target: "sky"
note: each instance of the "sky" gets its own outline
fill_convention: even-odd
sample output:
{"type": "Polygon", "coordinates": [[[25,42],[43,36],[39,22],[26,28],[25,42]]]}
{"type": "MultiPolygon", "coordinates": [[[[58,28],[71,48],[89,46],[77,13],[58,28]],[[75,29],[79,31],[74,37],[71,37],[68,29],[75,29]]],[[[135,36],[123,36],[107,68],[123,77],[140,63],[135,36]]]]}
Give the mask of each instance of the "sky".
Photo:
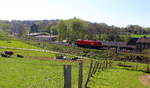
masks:
{"type": "Polygon", "coordinates": [[[101,23],[105,23],[109,25],[113,25],[117,26],[124,27],[131,24],[136,25],[140,25],[146,27],[150,27],[150,0],[0,0],[0,20],[41,20],[48,19],[46,20],[57,19],[68,19],[76,17],[84,20],[94,22],[101,23]]]}

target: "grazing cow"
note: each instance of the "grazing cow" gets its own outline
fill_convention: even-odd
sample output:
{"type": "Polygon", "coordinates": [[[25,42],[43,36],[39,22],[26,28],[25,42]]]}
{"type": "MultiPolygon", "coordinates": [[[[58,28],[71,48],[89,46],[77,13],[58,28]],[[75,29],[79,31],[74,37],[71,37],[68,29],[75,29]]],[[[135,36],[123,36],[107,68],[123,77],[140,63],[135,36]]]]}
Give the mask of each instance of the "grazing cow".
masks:
{"type": "Polygon", "coordinates": [[[56,59],[65,59],[64,56],[56,56],[56,59]]]}
{"type": "Polygon", "coordinates": [[[1,56],[4,57],[9,57],[13,55],[14,53],[11,51],[5,51],[1,53],[1,56]]]}
{"type": "Polygon", "coordinates": [[[1,56],[4,57],[10,57],[10,56],[3,53],[1,53],[1,56]]]}
{"type": "Polygon", "coordinates": [[[14,54],[12,51],[4,51],[4,54],[11,56],[14,54]]]}
{"type": "Polygon", "coordinates": [[[17,54],[17,57],[21,58],[25,58],[23,57],[25,56],[17,54]]]}
{"type": "Polygon", "coordinates": [[[78,60],[79,58],[78,57],[74,57],[74,58],[71,59],[73,60],[78,60]]]}

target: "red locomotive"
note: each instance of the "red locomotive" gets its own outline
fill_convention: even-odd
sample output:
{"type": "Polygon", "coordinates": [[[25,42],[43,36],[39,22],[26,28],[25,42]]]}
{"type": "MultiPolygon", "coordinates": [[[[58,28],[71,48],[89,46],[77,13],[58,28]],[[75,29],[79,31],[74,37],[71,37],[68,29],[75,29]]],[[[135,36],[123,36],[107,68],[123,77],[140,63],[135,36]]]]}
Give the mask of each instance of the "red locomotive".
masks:
{"type": "Polygon", "coordinates": [[[76,45],[80,47],[93,48],[100,48],[101,44],[102,46],[101,42],[97,41],[89,40],[77,40],[75,43],[76,45]]]}

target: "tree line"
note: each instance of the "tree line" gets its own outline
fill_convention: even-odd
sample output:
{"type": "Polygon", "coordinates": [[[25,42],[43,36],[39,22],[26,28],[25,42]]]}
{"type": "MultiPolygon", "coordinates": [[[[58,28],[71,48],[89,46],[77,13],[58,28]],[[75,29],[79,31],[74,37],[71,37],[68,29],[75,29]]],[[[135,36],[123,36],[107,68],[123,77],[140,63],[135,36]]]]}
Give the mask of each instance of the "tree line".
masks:
{"type": "Polygon", "coordinates": [[[55,35],[59,36],[57,38],[59,41],[66,40],[70,43],[71,43],[78,39],[98,40],[107,41],[128,41],[132,34],[136,34],[143,35],[150,34],[150,27],[142,27],[138,25],[129,25],[125,27],[121,27],[113,26],[115,25],[110,26],[104,23],[93,23],[85,21],[81,19],[75,18],[67,20],[47,21],[22,21],[4,22],[0,22],[0,28],[8,31],[9,33],[14,34],[17,36],[25,36],[25,34],[30,33],[41,32],[45,32],[50,34],[48,35],[55,35]]]}

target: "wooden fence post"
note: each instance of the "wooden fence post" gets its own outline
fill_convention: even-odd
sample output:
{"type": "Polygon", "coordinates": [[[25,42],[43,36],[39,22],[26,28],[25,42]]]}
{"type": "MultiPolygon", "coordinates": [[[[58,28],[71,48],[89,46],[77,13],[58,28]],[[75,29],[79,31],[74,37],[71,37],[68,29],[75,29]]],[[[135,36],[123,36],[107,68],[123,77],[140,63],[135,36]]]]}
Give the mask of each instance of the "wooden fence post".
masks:
{"type": "Polygon", "coordinates": [[[108,68],[108,61],[107,59],[105,63],[106,67],[106,71],[108,68]]]}
{"type": "Polygon", "coordinates": [[[93,68],[91,73],[91,77],[93,77],[93,75],[96,69],[97,63],[97,61],[96,61],[93,68]]]}
{"type": "Polygon", "coordinates": [[[103,61],[102,64],[102,72],[105,68],[105,61],[103,61]]]}
{"type": "Polygon", "coordinates": [[[83,76],[83,62],[81,62],[83,61],[79,62],[79,70],[78,83],[78,88],[82,88],[83,76]]]}
{"type": "Polygon", "coordinates": [[[97,71],[99,66],[99,62],[97,62],[94,73],[95,75],[97,71]]]}
{"type": "Polygon", "coordinates": [[[90,66],[87,79],[85,84],[85,88],[89,87],[88,86],[88,83],[90,79],[91,75],[91,73],[93,65],[93,61],[91,60],[90,66]]]}
{"type": "Polygon", "coordinates": [[[147,71],[149,74],[150,70],[149,63],[147,63],[147,71]]]}
{"type": "Polygon", "coordinates": [[[100,64],[98,68],[98,73],[101,69],[102,65],[101,61],[99,64],[100,64]]]}
{"type": "Polygon", "coordinates": [[[112,67],[112,63],[113,63],[111,59],[110,61],[110,67],[112,67]]]}
{"type": "Polygon", "coordinates": [[[64,65],[64,88],[71,88],[71,65],[64,65]]]}
{"type": "Polygon", "coordinates": [[[108,70],[110,68],[109,59],[107,62],[108,70]]]}

